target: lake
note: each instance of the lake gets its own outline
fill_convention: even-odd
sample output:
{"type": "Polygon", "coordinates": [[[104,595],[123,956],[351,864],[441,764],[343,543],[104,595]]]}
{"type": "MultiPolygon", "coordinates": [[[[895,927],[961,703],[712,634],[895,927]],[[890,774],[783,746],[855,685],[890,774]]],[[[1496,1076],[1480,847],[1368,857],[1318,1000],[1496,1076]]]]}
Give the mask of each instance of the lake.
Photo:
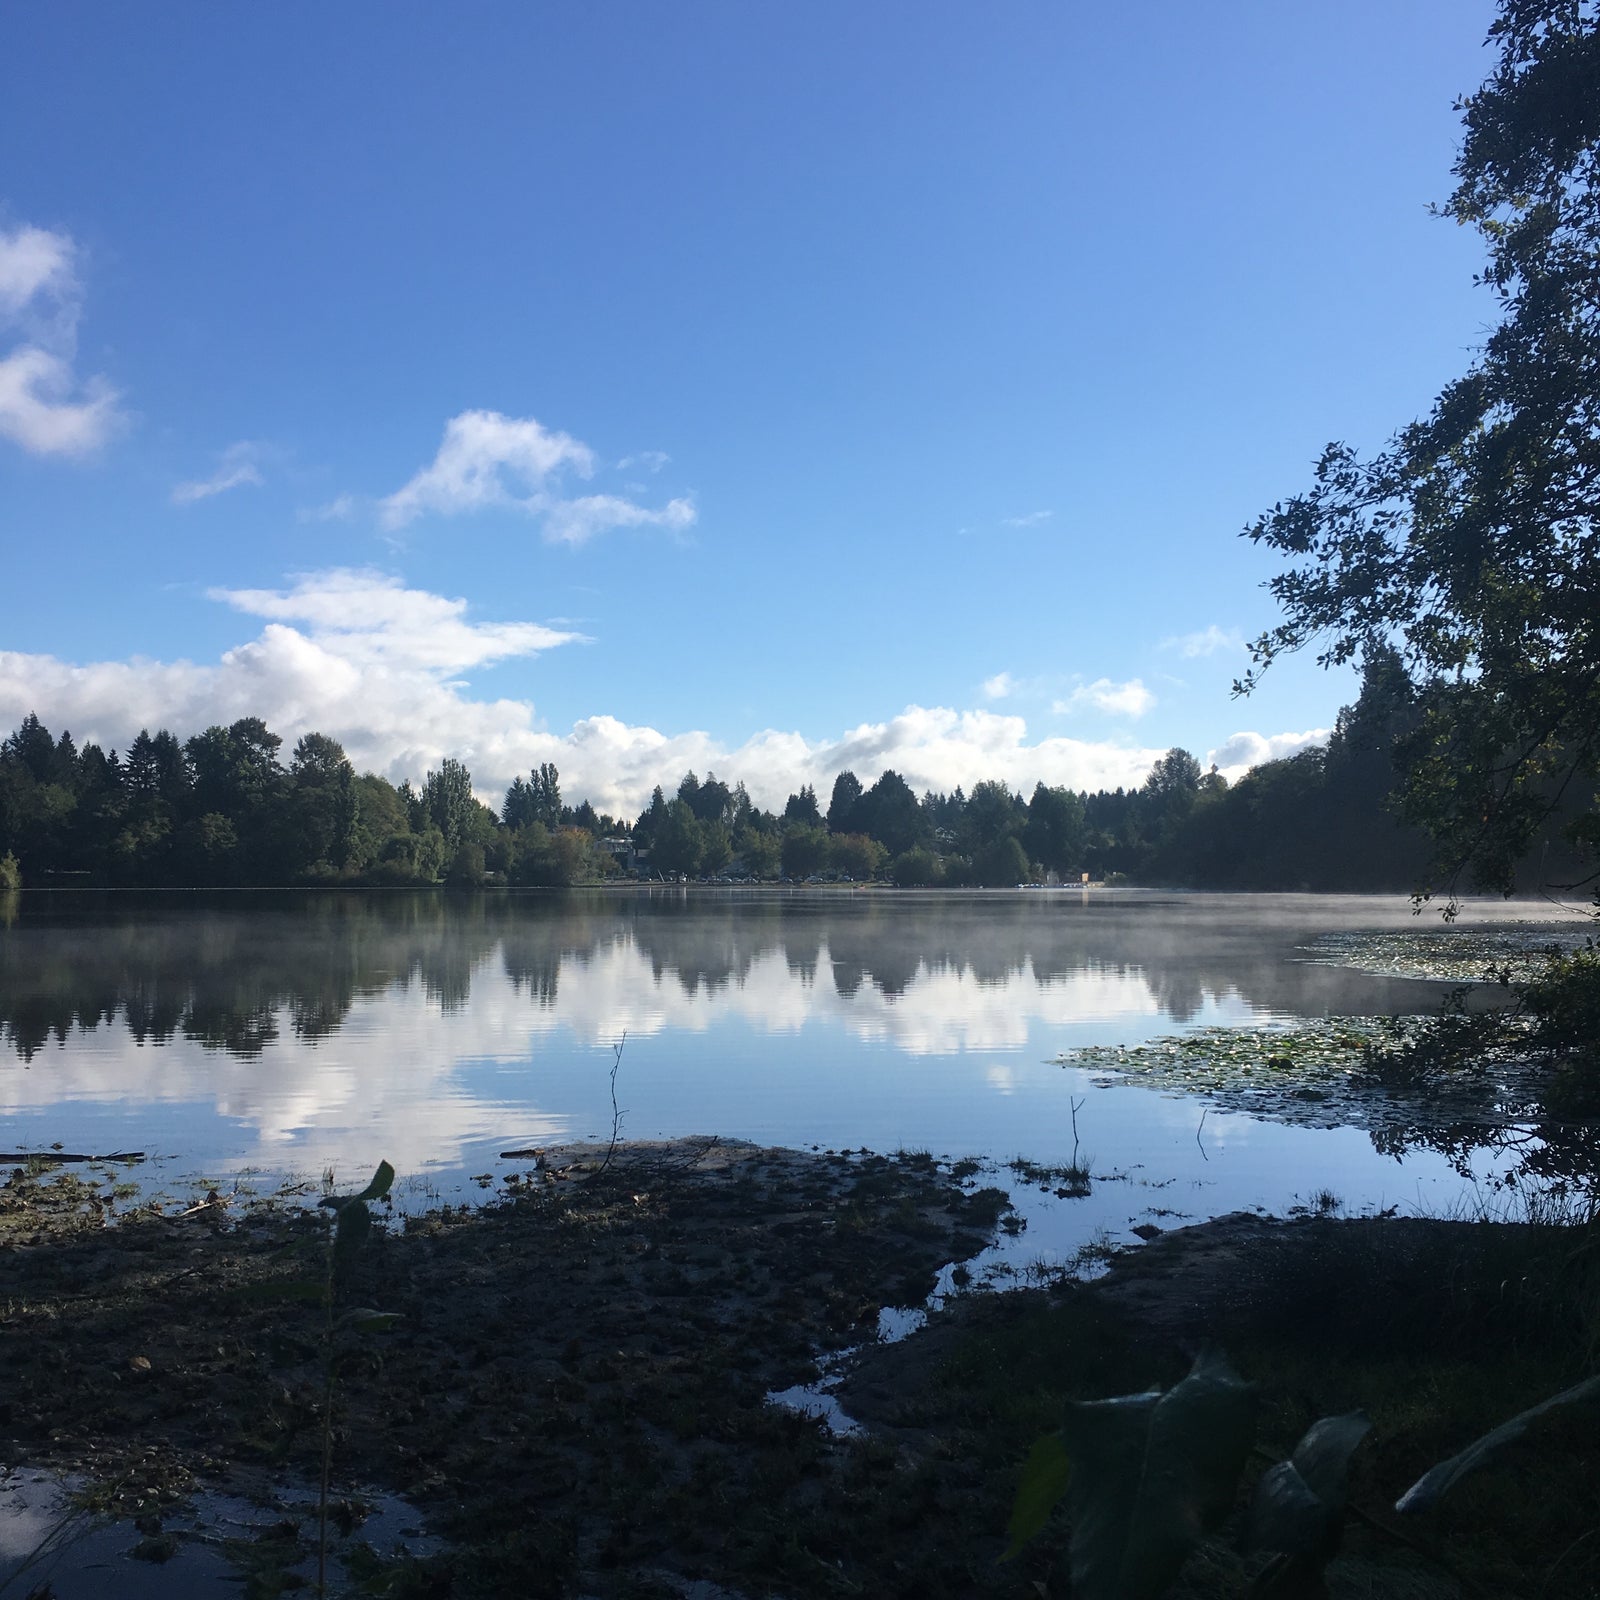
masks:
{"type": "Polygon", "coordinates": [[[409,1204],[478,1196],[510,1168],[499,1151],[610,1136],[612,1065],[625,1137],[708,1134],[804,1147],[902,1149],[1055,1165],[1086,1152],[1098,1180],[1081,1200],[1019,1184],[1031,1228],[1016,1250],[1051,1257],[1100,1232],[1254,1206],[1281,1213],[1327,1192],[1348,1208],[1447,1211],[1474,1204],[1503,1162],[1494,1151],[1395,1149],[1366,1112],[1252,1115],[1212,1095],[1130,1082],[1056,1061],[1061,1052],[1222,1026],[1284,1027],[1302,1019],[1434,1011],[1447,985],[1406,973],[1477,969],[1483,947],[1537,943],[1582,925],[1541,904],[1470,903],[1453,929],[1395,897],[1223,896],[1113,890],[927,893],[675,889],[595,892],[24,893],[0,917],[0,1139],[7,1149],[147,1150],[152,1185],[336,1171],[343,1182],[391,1159],[409,1204]],[[1416,966],[1416,951],[1462,957],[1416,966]]]}

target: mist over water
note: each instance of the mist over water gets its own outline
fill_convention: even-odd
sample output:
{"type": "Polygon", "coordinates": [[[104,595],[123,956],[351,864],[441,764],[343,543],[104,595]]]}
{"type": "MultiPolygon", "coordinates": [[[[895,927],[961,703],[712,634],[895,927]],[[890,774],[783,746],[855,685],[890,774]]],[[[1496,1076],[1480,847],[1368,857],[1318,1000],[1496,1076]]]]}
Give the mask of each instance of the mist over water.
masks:
{"type": "MultiPolygon", "coordinates": [[[[505,1149],[609,1134],[612,1046],[627,1035],[618,1088],[627,1137],[705,1133],[806,1147],[929,1150],[939,1155],[1063,1162],[1077,1138],[1107,1176],[1087,1200],[1060,1201],[1074,1231],[1122,1227],[1153,1208],[1190,1217],[1257,1203],[1278,1210],[1327,1187],[1349,1205],[1456,1205],[1464,1180],[1436,1153],[1383,1154],[1364,1127],[1312,1128],[1261,1120],[1054,1063],[1071,1046],[1140,1041],[1189,1028],[1435,1010],[1444,985],[1353,971],[1312,957],[1317,939],[1338,931],[1421,928],[1402,899],[1104,892],[475,894],[353,891],[315,894],[26,894],[0,933],[0,1141],[6,1148],[143,1149],[167,1159],[166,1173],[356,1171],[385,1156],[436,1196],[460,1192],[505,1149]]],[[[1548,906],[1469,906],[1462,929],[1549,918],[1548,906]]]]}

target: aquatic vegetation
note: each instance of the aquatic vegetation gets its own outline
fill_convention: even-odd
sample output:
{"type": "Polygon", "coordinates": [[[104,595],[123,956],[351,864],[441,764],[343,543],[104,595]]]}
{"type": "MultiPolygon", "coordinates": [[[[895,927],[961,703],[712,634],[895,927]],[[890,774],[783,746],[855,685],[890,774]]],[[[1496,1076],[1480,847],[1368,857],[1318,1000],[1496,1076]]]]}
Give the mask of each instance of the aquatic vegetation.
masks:
{"type": "MultiPolygon", "coordinates": [[[[1347,1017],[1284,1027],[1206,1028],[1133,1046],[1081,1046],[1055,1058],[1060,1065],[1089,1071],[1097,1088],[1133,1083],[1175,1098],[1198,1099],[1206,1108],[1306,1127],[1364,1129],[1378,1150],[1399,1157],[1414,1149],[1436,1149],[1465,1177],[1481,1176],[1485,1158],[1495,1161],[1498,1175],[1487,1180],[1497,1188],[1513,1188],[1526,1180],[1539,1189],[1593,1196],[1600,1173],[1600,1126],[1594,1118],[1594,1074],[1572,1069],[1587,1059],[1582,1049],[1560,1044],[1551,1028],[1526,1000],[1492,1012],[1457,1011],[1432,1017],[1347,1017]]],[[[1585,1002],[1577,984],[1559,1003],[1563,1014],[1583,1015],[1585,1002]]]]}
{"type": "Polygon", "coordinates": [[[1069,1162],[1055,1165],[1036,1162],[1020,1154],[1005,1164],[1022,1182],[1037,1186],[1042,1192],[1053,1193],[1059,1198],[1079,1198],[1089,1195],[1092,1185],[1092,1156],[1075,1154],[1069,1162]]]}
{"type": "Polygon", "coordinates": [[[1583,943],[1583,928],[1570,923],[1522,922],[1487,927],[1463,927],[1458,924],[1400,930],[1352,930],[1331,932],[1302,947],[1305,964],[1341,967],[1384,977],[1458,983],[1528,979],[1538,976],[1553,953],[1569,953],[1583,943]]]}
{"type": "Polygon", "coordinates": [[[1103,1045],[1076,1047],[1057,1056],[1057,1064],[1091,1070],[1100,1088],[1131,1080],[1175,1096],[1199,1096],[1216,1108],[1328,1128],[1368,1120],[1375,1109],[1369,1087],[1372,1051],[1421,1034],[1426,1018],[1349,1017],[1282,1027],[1209,1027],[1183,1035],[1163,1036],[1135,1046],[1103,1045]]]}
{"type": "Polygon", "coordinates": [[[1276,1027],[1207,1027],[1182,1035],[1161,1036],[1138,1045],[1077,1046],[1056,1056],[1057,1064],[1099,1072],[1098,1087],[1131,1078],[1174,1093],[1206,1096],[1224,1108],[1284,1115],[1295,1121],[1327,1121],[1307,1113],[1326,1106],[1335,1122],[1346,1121],[1354,1103],[1345,1097],[1381,1084],[1394,1089],[1422,1075],[1419,1071],[1396,1073],[1386,1070],[1399,1060],[1447,1065],[1464,1074],[1494,1066],[1502,1077],[1516,1068],[1533,1044],[1533,1023],[1520,1017],[1336,1017],[1276,1027]],[[1449,1024],[1460,1022],[1463,1048],[1445,1053],[1437,1048],[1449,1024]]]}

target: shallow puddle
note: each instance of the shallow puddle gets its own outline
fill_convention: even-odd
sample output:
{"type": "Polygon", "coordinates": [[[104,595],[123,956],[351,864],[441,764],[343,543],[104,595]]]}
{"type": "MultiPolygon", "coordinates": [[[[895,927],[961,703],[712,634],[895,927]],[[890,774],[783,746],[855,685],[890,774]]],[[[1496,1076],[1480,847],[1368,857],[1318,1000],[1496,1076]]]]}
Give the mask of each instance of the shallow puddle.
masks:
{"type": "MultiPolygon", "coordinates": [[[[194,1493],[184,1503],[162,1508],[159,1517],[114,1517],[85,1508],[80,1499],[83,1480],[21,1466],[0,1471],[0,1595],[10,1598],[39,1593],[62,1600],[238,1600],[242,1583],[254,1573],[270,1592],[314,1587],[317,1566],[318,1510],[315,1490],[286,1486],[259,1500],[215,1491],[194,1493]]],[[[367,1491],[339,1496],[329,1515],[330,1586],[343,1587],[381,1562],[438,1552],[442,1542],[425,1534],[418,1511],[396,1496],[367,1491]]]]}

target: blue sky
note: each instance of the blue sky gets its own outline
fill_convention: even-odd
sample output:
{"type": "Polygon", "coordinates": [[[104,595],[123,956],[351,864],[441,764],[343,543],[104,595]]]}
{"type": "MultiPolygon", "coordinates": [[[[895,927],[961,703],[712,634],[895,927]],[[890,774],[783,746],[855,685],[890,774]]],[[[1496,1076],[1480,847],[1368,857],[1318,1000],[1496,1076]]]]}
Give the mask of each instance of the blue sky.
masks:
{"type": "Polygon", "coordinates": [[[1245,638],[1272,623],[1271,559],[1237,536],[1254,514],[1302,486],[1327,440],[1376,446],[1465,365],[1493,316],[1473,237],[1426,212],[1447,193],[1459,126],[1451,103],[1486,75],[1489,5],[1468,2],[1143,5],[746,4],[146,9],[66,2],[12,16],[0,81],[0,508],[7,601],[0,627],[0,722],[36,708],[50,725],[120,745],[145,721],[180,731],[254,712],[290,738],[312,726],[342,737],[359,764],[400,777],[461,755],[489,797],[538,760],[556,760],[568,791],[627,809],[689,765],[744,779],[769,804],[798,782],[896,766],[918,785],[1134,782],[1173,743],[1234,770],[1329,727],[1352,679],[1285,662],[1249,702],[1229,698],[1245,638]]]}

